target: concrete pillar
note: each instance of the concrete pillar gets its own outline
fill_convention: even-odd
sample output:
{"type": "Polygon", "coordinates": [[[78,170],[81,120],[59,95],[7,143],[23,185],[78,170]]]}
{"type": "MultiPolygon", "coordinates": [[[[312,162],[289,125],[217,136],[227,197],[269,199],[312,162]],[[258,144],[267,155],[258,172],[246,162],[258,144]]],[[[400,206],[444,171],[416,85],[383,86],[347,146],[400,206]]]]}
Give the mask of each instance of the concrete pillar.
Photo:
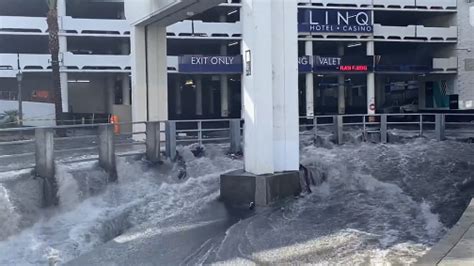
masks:
{"type": "MultiPolygon", "coordinates": [[[[345,100],[345,78],[344,74],[340,73],[339,73],[337,77],[338,83],[338,114],[345,114],[346,105],[345,100]]],[[[338,46],[338,56],[343,58],[344,54],[344,43],[340,43],[338,46]]]]}
{"type": "Polygon", "coordinates": [[[176,158],[176,122],[172,121],[167,121],[166,124],[166,154],[171,160],[175,160],[176,158]]]}
{"type": "Polygon", "coordinates": [[[445,115],[443,114],[436,114],[435,117],[435,127],[436,139],[439,141],[441,141],[445,140],[445,115]]]}
{"type": "Polygon", "coordinates": [[[196,93],[196,115],[201,116],[203,115],[202,96],[202,76],[198,75],[195,79],[196,93]]]}
{"type": "MultiPolygon", "coordinates": [[[[69,112],[69,101],[68,78],[68,74],[65,72],[66,68],[63,63],[60,63],[60,72],[61,70],[60,76],[61,92],[62,108],[63,112],[69,112]]],[[[62,28],[63,23],[61,23],[62,18],[66,15],[66,0],[59,0],[57,4],[58,15],[59,23],[59,32],[62,33],[66,32],[62,28]]],[[[68,52],[67,45],[67,37],[60,34],[58,38],[60,55],[60,60],[63,60],[64,56],[68,52]]]]}
{"type": "Polygon", "coordinates": [[[220,79],[221,95],[221,116],[225,118],[229,116],[231,111],[229,102],[230,102],[229,88],[228,83],[228,76],[226,75],[221,75],[220,79]]]}
{"type": "MultiPolygon", "coordinates": [[[[122,104],[125,105],[129,105],[131,104],[130,97],[130,78],[128,73],[124,73],[122,79],[122,104]]],[[[121,51],[122,55],[129,55],[130,46],[129,41],[127,38],[126,40],[124,40],[121,47],[121,51]]]]}
{"type": "Polygon", "coordinates": [[[128,73],[122,75],[122,104],[125,105],[129,105],[131,104],[130,93],[130,78],[128,73]]]}
{"type": "Polygon", "coordinates": [[[113,112],[113,106],[115,103],[115,75],[112,75],[112,74],[106,78],[106,100],[107,112],[110,114],[114,113],[113,112]]]}
{"type": "MultiPolygon", "coordinates": [[[[367,75],[367,112],[370,116],[370,114],[375,114],[376,112],[375,97],[375,73],[370,71],[367,75]]],[[[374,50],[374,41],[368,41],[367,44],[367,55],[370,56],[374,56],[375,51],[374,50]]]]}
{"type": "Polygon", "coordinates": [[[335,140],[336,144],[341,145],[343,144],[343,117],[339,115],[335,115],[337,116],[333,116],[334,128],[334,132],[335,140]]]}
{"type": "Polygon", "coordinates": [[[375,77],[375,99],[377,99],[375,103],[376,107],[376,110],[382,110],[385,100],[385,86],[384,82],[385,82],[384,78],[386,78],[382,75],[377,75],[377,77],[375,77]]]}
{"type": "Polygon", "coordinates": [[[209,103],[208,110],[209,114],[214,115],[215,106],[215,102],[214,89],[215,88],[211,87],[209,89],[208,87],[209,93],[209,103]]]}
{"type": "Polygon", "coordinates": [[[244,64],[249,63],[251,67],[245,69],[242,82],[244,103],[245,133],[245,170],[255,175],[268,174],[284,171],[298,171],[299,167],[298,95],[298,90],[294,88],[298,82],[298,67],[296,59],[298,55],[297,30],[297,1],[274,0],[270,2],[266,0],[242,0],[241,22],[243,27],[242,53],[244,57],[244,64]]]}
{"type": "Polygon", "coordinates": [[[339,74],[337,75],[338,89],[338,114],[342,114],[341,115],[345,114],[346,105],[345,102],[345,78],[344,74],[339,74]]]}
{"type": "Polygon", "coordinates": [[[68,78],[68,74],[64,72],[61,72],[60,75],[61,93],[62,105],[62,109],[64,113],[69,112],[69,101],[68,78]]]}
{"type": "Polygon", "coordinates": [[[175,103],[175,111],[177,115],[181,115],[182,113],[182,93],[181,80],[179,76],[177,76],[175,82],[175,91],[176,89],[175,98],[176,102],[175,103]]]}
{"type": "MultiPolygon", "coordinates": [[[[228,76],[226,75],[222,75],[220,76],[221,98],[221,116],[224,117],[228,117],[230,113],[230,105],[229,103],[230,99],[228,83],[228,76]]],[[[220,47],[220,55],[227,55],[228,53],[228,48],[227,43],[222,43],[220,47]]],[[[226,22],[227,20],[227,16],[225,15],[221,15],[219,21],[222,22],[226,22]]]]}
{"type": "Polygon", "coordinates": [[[147,135],[146,142],[146,154],[147,160],[154,163],[160,161],[161,154],[160,143],[160,122],[148,122],[146,125],[146,131],[147,135]]]}
{"type": "MultiPolygon", "coordinates": [[[[145,27],[133,27],[131,34],[131,52],[136,56],[132,56],[132,120],[136,122],[141,121],[148,121],[147,75],[146,52],[146,31],[145,27]]],[[[144,132],[146,129],[143,124],[135,124],[132,129],[136,132],[144,132]]],[[[134,135],[135,140],[145,140],[145,135],[134,135]]]]}
{"type": "Polygon", "coordinates": [[[230,133],[231,145],[230,149],[232,153],[236,153],[241,152],[241,120],[239,119],[233,119],[229,122],[230,124],[230,133]]]}
{"type": "Polygon", "coordinates": [[[148,99],[148,109],[149,115],[148,119],[151,121],[161,121],[168,120],[168,91],[167,56],[167,46],[166,27],[153,24],[148,26],[147,25],[146,41],[147,73],[148,87],[147,85],[148,99]]]}
{"type": "MultiPolygon", "coordinates": [[[[314,75],[311,71],[310,73],[306,73],[306,77],[305,75],[306,81],[306,116],[309,117],[315,116],[314,115],[315,108],[314,103],[314,75]]],[[[307,40],[309,41],[305,41],[305,55],[308,56],[313,56],[313,41],[311,40],[307,40]]]]}
{"type": "Polygon", "coordinates": [[[109,175],[109,182],[116,182],[118,178],[117,173],[115,156],[114,135],[113,125],[100,125],[98,130],[99,132],[99,164],[109,175]]]}
{"type": "Polygon", "coordinates": [[[44,182],[43,190],[44,194],[43,198],[44,200],[43,204],[45,208],[46,207],[57,205],[59,201],[57,194],[58,190],[58,186],[55,177],[54,147],[54,133],[53,129],[45,128],[36,128],[35,131],[35,149],[36,147],[35,159],[36,163],[35,168],[35,172],[37,176],[43,178],[44,182]]]}

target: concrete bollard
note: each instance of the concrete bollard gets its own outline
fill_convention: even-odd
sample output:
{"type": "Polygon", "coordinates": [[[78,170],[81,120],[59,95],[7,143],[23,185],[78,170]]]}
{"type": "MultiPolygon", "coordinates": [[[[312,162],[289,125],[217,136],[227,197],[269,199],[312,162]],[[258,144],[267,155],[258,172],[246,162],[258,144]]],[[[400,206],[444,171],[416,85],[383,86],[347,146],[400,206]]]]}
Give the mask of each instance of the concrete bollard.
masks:
{"type": "Polygon", "coordinates": [[[154,163],[159,162],[161,158],[160,153],[161,152],[160,147],[160,122],[148,122],[146,125],[146,156],[147,160],[154,163]]]}
{"type": "Polygon", "coordinates": [[[49,207],[58,205],[59,201],[58,194],[58,185],[55,176],[54,148],[54,133],[53,129],[49,128],[39,128],[35,130],[35,150],[36,148],[35,159],[36,163],[35,168],[36,175],[40,177],[44,180],[43,187],[44,198],[43,207],[49,207]]]}
{"type": "Polygon", "coordinates": [[[170,159],[174,161],[176,158],[176,122],[172,121],[167,121],[166,124],[166,154],[170,159]]]}
{"type": "Polygon", "coordinates": [[[334,132],[336,144],[341,145],[343,144],[343,117],[339,115],[340,116],[335,116],[333,117],[334,125],[334,132]]]}
{"type": "Polygon", "coordinates": [[[435,127],[436,139],[439,141],[441,141],[445,140],[445,115],[443,114],[436,114],[435,117],[435,127]]]}
{"type": "Polygon", "coordinates": [[[99,133],[99,164],[109,175],[109,182],[116,182],[118,178],[116,164],[115,152],[114,139],[114,129],[113,125],[100,125],[98,129],[99,133]]]}
{"type": "Polygon", "coordinates": [[[381,143],[386,143],[388,142],[387,127],[388,127],[387,122],[387,116],[386,114],[382,114],[381,117],[380,131],[381,137],[381,143]]]}
{"type": "Polygon", "coordinates": [[[230,125],[230,149],[231,153],[237,153],[241,152],[241,123],[240,119],[233,119],[229,121],[230,125]]]}

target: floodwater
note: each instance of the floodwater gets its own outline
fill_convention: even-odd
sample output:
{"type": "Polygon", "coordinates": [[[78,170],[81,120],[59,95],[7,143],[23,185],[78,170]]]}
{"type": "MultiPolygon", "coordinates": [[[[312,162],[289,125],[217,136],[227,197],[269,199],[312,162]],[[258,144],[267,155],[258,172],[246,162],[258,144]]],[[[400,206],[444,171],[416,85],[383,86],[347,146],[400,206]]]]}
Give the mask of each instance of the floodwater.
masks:
{"type": "Polygon", "coordinates": [[[386,145],[354,142],[338,147],[325,140],[320,140],[318,147],[313,146],[311,141],[303,138],[301,148],[301,162],[310,169],[313,182],[310,193],[303,193],[300,197],[289,199],[274,206],[252,210],[227,208],[219,200],[219,174],[244,167],[241,159],[228,157],[220,146],[206,146],[204,157],[194,156],[191,147],[181,147],[179,151],[186,163],[186,178],[180,179],[183,166],[168,162],[153,166],[137,158],[119,159],[119,184],[105,184],[106,176],[93,162],[58,166],[60,207],[45,210],[40,208],[42,196],[40,180],[35,180],[28,171],[14,171],[0,174],[0,265],[46,265],[50,264],[91,265],[164,265],[187,264],[251,264],[297,262],[324,265],[344,264],[359,265],[408,265],[413,263],[433,246],[459,218],[474,192],[470,185],[474,180],[474,144],[451,141],[437,142],[424,139],[415,139],[400,143],[386,145]]]}

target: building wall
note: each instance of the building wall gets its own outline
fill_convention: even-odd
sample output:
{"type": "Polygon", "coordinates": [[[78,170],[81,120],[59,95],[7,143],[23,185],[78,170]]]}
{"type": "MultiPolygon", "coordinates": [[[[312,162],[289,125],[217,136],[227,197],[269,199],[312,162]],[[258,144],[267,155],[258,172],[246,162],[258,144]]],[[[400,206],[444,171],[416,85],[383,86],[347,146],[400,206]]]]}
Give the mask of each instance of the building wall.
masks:
{"type": "Polygon", "coordinates": [[[106,92],[107,84],[105,78],[91,78],[89,83],[69,83],[69,101],[72,112],[77,113],[107,113],[106,92]]]}
{"type": "Polygon", "coordinates": [[[459,36],[458,41],[458,49],[457,53],[458,59],[458,73],[456,85],[454,89],[454,93],[459,95],[461,101],[460,104],[460,108],[465,109],[474,109],[474,23],[470,23],[474,21],[474,3],[468,3],[464,0],[459,0],[458,3],[458,32],[459,36]],[[471,68],[467,69],[467,61],[471,61],[471,68]],[[470,48],[470,52],[466,50],[470,48]]]}

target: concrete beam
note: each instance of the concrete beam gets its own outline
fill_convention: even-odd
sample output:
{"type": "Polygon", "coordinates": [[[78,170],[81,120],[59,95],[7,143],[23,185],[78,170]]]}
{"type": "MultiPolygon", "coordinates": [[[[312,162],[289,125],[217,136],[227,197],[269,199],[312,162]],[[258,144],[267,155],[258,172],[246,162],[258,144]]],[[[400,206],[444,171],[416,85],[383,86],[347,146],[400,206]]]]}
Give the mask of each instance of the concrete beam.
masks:
{"type": "Polygon", "coordinates": [[[139,26],[144,26],[155,23],[162,26],[167,26],[188,18],[192,16],[203,12],[217,5],[225,2],[225,0],[125,0],[125,6],[126,16],[132,25],[139,26]]]}

